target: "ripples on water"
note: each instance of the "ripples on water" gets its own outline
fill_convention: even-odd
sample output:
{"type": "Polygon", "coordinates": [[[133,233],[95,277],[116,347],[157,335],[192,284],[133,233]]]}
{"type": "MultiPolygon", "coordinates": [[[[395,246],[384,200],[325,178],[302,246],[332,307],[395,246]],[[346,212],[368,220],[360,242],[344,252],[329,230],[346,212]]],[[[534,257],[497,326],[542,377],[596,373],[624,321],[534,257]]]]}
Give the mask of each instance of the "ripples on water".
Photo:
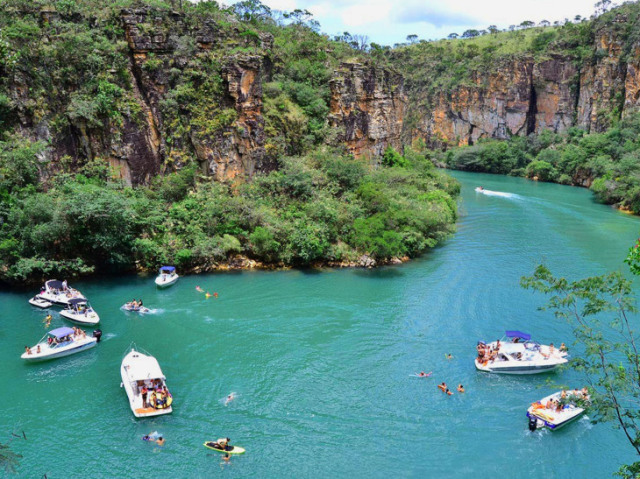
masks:
{"type": "MultiPolygon", "coordinates": [[[[0,339],[6,398],[0,422],[6,431],[18,425],[30,436],[41,439],[12,444],[23,456],[22,477],[132,477],[146,472],[177,477],[208,477],[221,473],[244,477],[453,477],[510,472],[515,477],[607,477],[629,458],[623,438],[608,423],[594,426],[585,418],[557,432],[527,430],[527,406],[560,385],[582,386],[582,377],[570,370],[534,377],[493,376],[474,371],[475,341],[498,339],[506,329],[523,329],[542,341],[570,341],[568,328],[537,308],[542,298],[517,286],[521,276],[531,273],[539,260],[546,260],[557,274],[576,278],[622,268],[622,259],[640,230],[638,220],[593,203],[588,191],[503,177],[454,173],[463,183],[458,233],[442,246],[405,265],[374,270],[247,272],[181,278],[171,289],[155,290],[152,278],[128,277],[78,283],[102,318],[103,342],[87,353],[40,365],[23,365],[18,358],[24,345],[43,336],[42,311],[35,311],[25,302],[30,295],[1,293],[0,339]],[[119,362],[132,341],[157,356],[175,398],[173,415],[142,420],[134,419],[120,385],[119,362]],[[201,443],[224,435],[248,451],[222,467],[220,454],[205,450],[201,443]],[[155,308],[155,315],[124,313],[118,308],[133,295],[155,308]],[[162,448],[142,441],[142,436],[156,430],[168,439],[162,448]],[[435,387],[445,380],[452,390],[461,382],[468,392],[448,397],[435,387]],[[475,194],[477,184],[512,197],[475,194]],[[422,370],[434,372],[428,379],[409,377],[422,370]],[[216,299],[195,291],[195,286],[220,296],[216,299]],[[225,397],[233,390],[238,396],[225,407],[225,397]]],[[[65,323],[55,314],[53,327],[65,323]]]]}

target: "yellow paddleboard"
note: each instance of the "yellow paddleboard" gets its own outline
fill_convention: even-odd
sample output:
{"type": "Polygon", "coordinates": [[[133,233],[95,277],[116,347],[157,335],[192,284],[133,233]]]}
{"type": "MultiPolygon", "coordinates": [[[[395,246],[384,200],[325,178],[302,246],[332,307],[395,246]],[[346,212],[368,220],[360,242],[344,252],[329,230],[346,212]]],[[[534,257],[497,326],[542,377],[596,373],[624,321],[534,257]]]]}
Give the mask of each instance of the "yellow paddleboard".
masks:
{"type": "Polygon", "coordinates": [[[213,441],[209,441],[204,443],[204,446],[212,450],[223,453],[234,454],[243,454],[245,451],[245,449],[241,447],[236,446],[232,446],[227,450],[225,450],[212,446],[216,443],[213,441]]]}

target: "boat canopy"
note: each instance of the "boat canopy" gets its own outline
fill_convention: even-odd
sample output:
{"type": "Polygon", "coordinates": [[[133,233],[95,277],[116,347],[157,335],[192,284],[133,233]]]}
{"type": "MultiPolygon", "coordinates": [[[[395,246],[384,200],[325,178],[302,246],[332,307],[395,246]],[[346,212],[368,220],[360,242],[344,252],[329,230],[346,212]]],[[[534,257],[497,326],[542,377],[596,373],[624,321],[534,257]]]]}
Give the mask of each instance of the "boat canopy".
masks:
{"type": "Polygon", "coordinates": [[[531,339],[531,335],[529,334],[514,330],[512,331],[508,330],[507,332],[506,330],[506,337],[513,338],[519,338],[524,340],[527,341],[531,339]]]}
{"type": "Polygon", "coordinates": [[[68,302],[71,305],[75,305],[80,304],[87,303],[87,299],[83,298],[71,298],[73,299],[69,299],[68,302]]]}
{"type": "Polygon", "coordinates": [[[53,289],[62,289],[63,286],[63,282],[58,280],[50,280],[45,283],[48,288],[53,289]]]}
{"type": "Polygon", "coordinates": [[[128,363],[127,375],[131,381],[145,380],[150,379],[165,379],[158,362],[154,357],[142,355],[143,354],[138,353],[138,357],[133,357],[128,363]]]}
{"type": "Polygon", "coordinates": [[[162,266],[160,270],[161,273],[170,273],[175,272],[175,267],[171,266],[162,266]]]}
{"type": "Polygon", "coordinates": [[[72,328],[66,327],[62,327],[50,331],[48,334],[57,338],[58,339],[74,334],[74,330],[72,328]]]}

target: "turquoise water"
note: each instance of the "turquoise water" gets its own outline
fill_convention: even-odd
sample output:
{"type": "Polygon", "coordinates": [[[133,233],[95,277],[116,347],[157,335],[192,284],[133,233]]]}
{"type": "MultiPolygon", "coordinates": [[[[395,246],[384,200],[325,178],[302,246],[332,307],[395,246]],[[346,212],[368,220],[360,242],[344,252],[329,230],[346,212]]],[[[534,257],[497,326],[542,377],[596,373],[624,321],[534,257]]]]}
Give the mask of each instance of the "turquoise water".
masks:
{"type": "MultiPolygon", "coordinates": [[[[476,372],[473,363],[476,340],[500,338],[506,328],[525,330],[542,342],[571,342],[568,326],[535,309],[544,300],[518,286],[520,276],[531,273],[538,262],[545,261],[556,274],[576,278],[624,268],[622,260],[640,230],[640,220],[595,203],[587,190],[505,177],[455,172],[463,185],[458,233],[441,247],[408,264],[374,270],[247,272],[184,277],[169,290],[156,290],[152,278],[129,277],[89,280],[73,284],[89,297],[102,319],[103,341],[93,350],[47,363],[26,366],[19,358],[25,344],[33,344],[44,334],[43,313],[27,304],[30,292],[0,292],[0,362],[3,366],[0,441],[8,440],[12,431],[25,431],[28,441],[15,439],[10,445],[24,456],[18,470],[19,477],[133,477],[157,474],[167,477],[210,477],[221,473],[233,477],[456,477],[510,471],[509,477],[608,477],[623,463],[635,459],[621,432],[609,424],[592,425],[586,418],[557,432],[528,432],[525,411],[530,403],[554,391],[553,383],[582,388],[581,376],[571,370],[530,377],[495,376],[476,372]],[[173,415],[139,420],[131,414],[119,374],[121,360],[132,341],[158,358],[175,399],[173,415]],[[203,448],[202,442],[226,435],[248,452],[222,465],[220,455],[203,448]],[[118,307],[135,296],[158,312],[145,316],[123,312],[118,307]],[[435,387],[440,382],[464,384],[468,393],[447,397],[435,387]],[[140,437],[156,429],[167,439],[164,448],[142,442],[140,437]],[[478,183],[488,189],[513,193],[516,197],[491,197],[473,192],[478,183]],[[417,379],[409,375],[422,370],[434,372],[430,379],[417,379]],[[194,289],[197,285],[220,296],[208,299],[194,289]],[[238,397],[225,407],[223,398],[233,391],[238,397]]],[[[53,326],[65,325],[55,309],[53,326]]]]}

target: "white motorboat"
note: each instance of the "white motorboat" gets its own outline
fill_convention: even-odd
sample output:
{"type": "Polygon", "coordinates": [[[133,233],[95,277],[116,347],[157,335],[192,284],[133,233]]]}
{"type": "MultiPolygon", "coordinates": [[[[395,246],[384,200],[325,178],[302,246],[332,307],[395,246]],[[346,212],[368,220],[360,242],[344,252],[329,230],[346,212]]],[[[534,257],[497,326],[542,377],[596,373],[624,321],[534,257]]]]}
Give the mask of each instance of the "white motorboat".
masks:
{"type": "Polygon", "coordinates": [[[567,353],[554,348],[552,344],[547,346],[530,341],[531,335],[518,331],[506,331],[506,339],[484,344],[484,348],[479,347],[479,354],[475,361],[476,368],[481,371],[504,374],[537,374],[551,371],[560,365],[568,362],[567,353]],[[480,353],[481,349],[485,352],[480,353]]]}
{"type": "Polygon", "coordinates": [[[551,430],[556,430],[574,421],[584,414],[585,410],[583,406],[587,404],[589,400],[589,396],[585,389],[581,390],[562,391],[557,392],[533,403],[528,409],[526,414],[529,419],[529,428],[532,432],[541,427],[546,427],[551,430]]]}
{"type": "Polygon", "coordinates": [[[45,284],[40,292],[36,297],[57,305],[66,306],[68,305],[71,299],[86,299],[79,291],[67,286],[66,281],[50,280],[45,283],[45,284]]]}
{"type": "Polygon", "coordinates": [[[148,417],[172,413],[172,404],[173,398],[166,388],[165,377],[157,361],[153,356],[144,354],[132,347],[131,351],[124,357],[121,366],[122,385],[126,392],[129,399],[130,407],[136,417],[148,417]]]}
{"type": "Polygon", "coordinates": [[[163,266],[160,270],[159,274],[155,280],[155,284],[160,288],[167,287],[174,284],[179,279],[179,275],[175,272],[175,267],[171,266],[163,266]]]}
{"type": "Polygon", "coordinates": [[[150,309],[143,306],[135,306],[131,303],[126,303],[120,308],[126,311],[133,312],[137,312],[141,314],[146,314],[151,312],[151,310],[150,309]]]}
{"type": "Polygon", "coordinates": [[[34,296],[28,301],[31,305],[44,309],[48,308],[52,306],[52,303],[38,296],[34,296]]]}
{"type": "Polygon", "coordinates": [[[93,309],[86,299],[74,298],[75,299],[70,299],[67,308],[61,311],[60,315],[75,323],[85,325],[95,325],[99,323],[100,319],[98,315],[93,309]]]}
{"type": "Polygon", "coordinates": [[[50,331],[34,346],[30,348],[27,347],[21,358],[30,362],[35,362],[58,358],[77,353],[94,347],[100,339],[102,332],[99,330],[95,330],[92,336],[78,335],[74,329],[67,327],[62,327],[50,331]]]}

